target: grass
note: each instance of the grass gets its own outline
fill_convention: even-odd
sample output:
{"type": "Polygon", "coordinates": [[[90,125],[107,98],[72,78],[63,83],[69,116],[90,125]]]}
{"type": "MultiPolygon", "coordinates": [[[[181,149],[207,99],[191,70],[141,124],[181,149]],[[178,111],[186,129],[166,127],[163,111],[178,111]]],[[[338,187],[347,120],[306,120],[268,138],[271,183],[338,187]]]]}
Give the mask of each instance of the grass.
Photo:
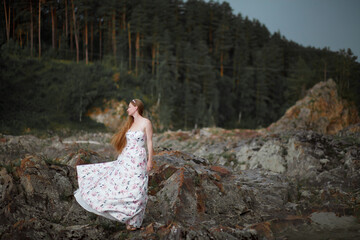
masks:
{"type": "Polygon", "coordinates": [[[56,161],[56,159],[52,159],[50,158],[46,155],[41,154],[40,157],[40,159],[49,165],[54,165],[61,166],[65,165],[60,163],[61,162],[56,161]]]}
{"type": "Polygon", "coordinates": [[[206,158],[208,159],[211,164],[213,164],[213,163],[215,159],[215,155],[212,153],[210,153],[206,158]]]}
{"type": "Polygon", "coordinates": [[[236,154],[232,152],[224,152],[221,156],[225,158],[227,161],[225,165],[225,166],[229,166],[231,165],[231,161],[232,162],[234,167],[238,165],[238,160],[237,162],[236,154]]]}
{"type": "Polygon", "coordinates": [[[200,187],[201,185],[201,176],[200,175],[196,173],[193,179],[194,183],[196,187],[200,187]]]}
{"type": "Polygon", "coordinates": [[[6,165],[0,164],[0,168],[5,168],[8,174],[13,174],[15,170],[15,168],[20,166],[21,164],[21,159],[18,159],[18,160],[6,165]]]}
{"type": "MultiPolygon", "coordinates": [[[[108,132],[107,128],[103,124],[95,122],[89,118],[85,117],[82,122],[77,122],[59,118],[60,119],[56,119],[54,115],[51,120],[51,116],[42,124],[35,122],[29,122],[25,119],[18,119],[14,121],[0,121],[0,133],[8,135],[33,135],[39,138],[47,138],[52,137],[56,135],[63,138],[73,136],[79,133],[84,132],[108,132]]],[[[18,114],[21,115],[21,113],[18,114]]]]}
{"type": "Polygon", "coordinates": [[[197,142],[194,142],[188,141],[185,146],[186,149],[191,149],[197,145],[197,142]]]}

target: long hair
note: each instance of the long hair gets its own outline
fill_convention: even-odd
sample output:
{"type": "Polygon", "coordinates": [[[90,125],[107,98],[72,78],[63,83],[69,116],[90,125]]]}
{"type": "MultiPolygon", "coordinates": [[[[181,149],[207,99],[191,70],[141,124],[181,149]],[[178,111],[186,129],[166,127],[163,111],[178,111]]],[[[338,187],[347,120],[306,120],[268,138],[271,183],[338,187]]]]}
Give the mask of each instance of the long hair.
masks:
{"type": "MultiPolygon", "coordinates": [[[[134,121],[134,117],[132,116],[128,116],[127,120],[122,126],[119,131],[115,134],[114,135],[111,140],[111,144],[115,147],[116,151],[120,154],[126,145],[127,141],[126,140],[126,133],[130,128],[132,125],[134,121]]],[[[142,116],[144,108],[143,102],[141,100],[137,99],[134,99],[129,103],[136,107],[137,105],[138,109],[137,110],[140,115],[142,116]]]]}

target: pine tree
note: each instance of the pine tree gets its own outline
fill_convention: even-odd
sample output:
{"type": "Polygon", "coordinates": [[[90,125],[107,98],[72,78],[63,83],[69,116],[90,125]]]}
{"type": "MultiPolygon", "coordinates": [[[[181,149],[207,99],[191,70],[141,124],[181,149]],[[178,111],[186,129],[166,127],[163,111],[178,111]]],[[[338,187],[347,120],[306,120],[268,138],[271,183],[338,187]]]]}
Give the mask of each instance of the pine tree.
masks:
{"type": "Polygon", "coordinates": [[[309,83],[311,82],[314,74],[313,72],[308,66],[304,59],[300,57],[294,66],[291,68],[290,72],[290,77],[287,78],[286,90],[285,95],[287,101],[286,101],[289,106],[291,106],[295,101],[304,97],[308,88],[311,87],[309,83]]]}

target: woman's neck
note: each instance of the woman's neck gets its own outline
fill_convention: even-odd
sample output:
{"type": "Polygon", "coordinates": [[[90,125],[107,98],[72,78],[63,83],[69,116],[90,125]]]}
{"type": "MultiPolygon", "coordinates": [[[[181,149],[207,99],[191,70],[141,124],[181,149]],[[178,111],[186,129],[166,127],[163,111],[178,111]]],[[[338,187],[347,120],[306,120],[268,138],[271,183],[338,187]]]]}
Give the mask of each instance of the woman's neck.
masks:
{"type": "Polygon", "coordinates": [[[141,119],[141,115],[137,113],[133,115],[134,121],[134,123],[136,123],[141,119]]]}

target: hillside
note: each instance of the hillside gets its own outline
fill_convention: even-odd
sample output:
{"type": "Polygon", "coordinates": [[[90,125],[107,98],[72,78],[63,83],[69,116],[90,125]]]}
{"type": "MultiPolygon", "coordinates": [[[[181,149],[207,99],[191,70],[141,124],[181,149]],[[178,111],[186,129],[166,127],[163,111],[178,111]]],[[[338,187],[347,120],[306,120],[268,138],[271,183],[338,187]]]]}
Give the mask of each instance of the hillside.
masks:
{"type": "Polygon", "coordinates": [[[4,1],[0,8],[0,14],[4,20],[10,11],[13,15],[0,33],[0,66],[2,70],[0,92],[2,99],[0,103],[0,131],[9,134],[20,134],[38,129],[54,131],[69,126],[76,128],[88,125],[86,113],[94,107],[105,107],[101,104],[112,99],[129,101],[134,98],[143,99],[146,108],[157,115],[158,131],[212,127],[229,128],[263,128],[276,121],[298,100],[304,97],[306,91],[319,82],[331,78],[335,81],[339,96],[355,103],[358,110],[360,106],[360,66],[350,49],[336,52],[304,46],[288,40],[279,32],[271,34],[265,25],[256,20],[250,20],[240,14],[235,15],[228,3],[206,2],[199,0],[182,1],[146,0],[109,0],[106,5],[96,1],[77,0],[72,3],[68,1],[27,2],[4,1]]]}

